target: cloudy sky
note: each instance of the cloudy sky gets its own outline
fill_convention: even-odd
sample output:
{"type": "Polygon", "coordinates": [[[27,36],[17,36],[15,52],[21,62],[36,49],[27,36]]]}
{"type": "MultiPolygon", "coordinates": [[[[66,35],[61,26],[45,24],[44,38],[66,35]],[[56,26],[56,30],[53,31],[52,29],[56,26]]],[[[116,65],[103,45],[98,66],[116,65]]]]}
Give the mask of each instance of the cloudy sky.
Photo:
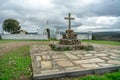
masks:
{"type": "MultiPolygon", "coordinates": [[[[0,25],[2,25],[2,24],[4,20],[9,18],[13,18],[19,21],[22,28],[23,29],[28,31],[36,31],[36,30],[45,26],[48,20],[49,25],[51,25],[55,27],[55,28],[59,28],[60,30],[64,30],[66,29],[68,24],[66,19],[65,21],[64,18],[64,16],[65,18],[70,11],[72,15],[75,19],[76,20],[72,21],[72,29],[73,29],[78,32],[85,31],[120,31],[120,0],[0,0],[0,25]]],[[[0,26],[0,30],[1,28],[2,26],[0,26]]]]}

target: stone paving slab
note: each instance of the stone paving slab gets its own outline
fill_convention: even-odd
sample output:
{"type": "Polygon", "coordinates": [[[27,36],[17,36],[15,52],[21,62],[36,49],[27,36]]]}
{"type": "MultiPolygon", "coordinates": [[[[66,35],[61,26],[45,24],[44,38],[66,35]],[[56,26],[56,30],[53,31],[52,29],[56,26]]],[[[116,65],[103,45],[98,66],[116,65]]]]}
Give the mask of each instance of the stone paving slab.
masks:
{"type": "Polygon", "coordinates": [[[34,80],[47,79],[60,77],[71,76],[77,76],[97,73],[112,72],[110,71],[120,70],[120,50],[118,50],[107,48],[103,46],[98,45],[94,45],[95,49],[94,51],[77,50],[75,51],[52,51],[49,46],[45,45],[33,45],[35,46],[31,46],[30,50],[32,62],[33,74],[33,78],[34,80]]]}

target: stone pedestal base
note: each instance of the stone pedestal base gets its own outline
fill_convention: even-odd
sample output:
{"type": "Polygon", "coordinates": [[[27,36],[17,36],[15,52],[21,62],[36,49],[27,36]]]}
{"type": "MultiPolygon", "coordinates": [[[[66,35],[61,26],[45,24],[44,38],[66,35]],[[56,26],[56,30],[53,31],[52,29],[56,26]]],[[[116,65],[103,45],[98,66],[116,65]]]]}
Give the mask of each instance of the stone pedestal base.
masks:
{"type": "Polygon", "coordinates": [[[82,45],[66,45],[56,44],[52,44],[50,45],[53,50],[58,51],[63,51],[76,50],[80,50],[84,49],[84,46],[82,45]]]}
{"type": "Polygon", "coordinates": [[[77,39],[61,39],[59,44],[64,45],[80,45],[82,43],[77,39]]]}
{"type": "Polygon", "coordinates": [[[81,41],[77,39],[77,34],[75,34],[73,30],[66,30],[66,32],[67,33],[63,34],[63,39],[60,40],[59,44],[51,44],[50,46],[53,50],[60,51],[74,50],[79,50],[84,49],[85,46],[81,45],[81,41]]]}
{"type": "Polygon", "coordinates": [[[75,33],[71,34],[63,34],[63,39],[77,39],[77,34],[73,34],[75,33]]]}

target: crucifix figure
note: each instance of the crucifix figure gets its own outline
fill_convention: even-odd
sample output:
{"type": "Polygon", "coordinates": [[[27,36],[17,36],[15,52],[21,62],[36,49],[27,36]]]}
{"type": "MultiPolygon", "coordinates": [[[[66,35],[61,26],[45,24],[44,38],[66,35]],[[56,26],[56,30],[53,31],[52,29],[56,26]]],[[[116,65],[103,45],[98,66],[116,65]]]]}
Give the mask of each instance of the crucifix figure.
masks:
{"type": "Polygon", "coordinates": [[[66,19],[69,21],[68,24],[68,28],[70,31],[71,27],[71,20],[74,20],[76,18],[71,18],[71,13],[68,13],[68,17],[63,18],[66,19]]]}

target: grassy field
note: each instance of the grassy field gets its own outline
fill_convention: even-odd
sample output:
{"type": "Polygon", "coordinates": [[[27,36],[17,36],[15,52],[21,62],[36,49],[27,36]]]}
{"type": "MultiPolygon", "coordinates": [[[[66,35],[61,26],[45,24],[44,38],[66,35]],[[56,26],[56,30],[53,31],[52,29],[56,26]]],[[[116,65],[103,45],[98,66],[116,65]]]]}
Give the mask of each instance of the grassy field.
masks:
{"type": "Polygon", "coordinates": [[[120,46],[120,42],[111,41],[107,41],[97,40],[82,40],[82,42],[91,43],[102,44],[111,45],[115,45],[120,46]]]}
{"type": "Polygon", "coordinates": [[[0,44],[4,43],[17,42],[40,42],[38,41],[44,42],[51,41],[49,40],[0,40],[0,44]]]}
{"type": "Polygon", "coordinates": [[[16,50],[11,51],[7,53],[3,56],[0,58],[0,80],[22,80],[22,77],[24,80],[27,79],[31,78],[31,68],[30,70],[31,66],[31,60],[29,54],[29,46],[26,46],[22,47],[16,50]]]}
{"type": "Polygon", "coordinates": [[[120,80],[120,71],[117,72],[110,73],[106,73],[106,74],[99,76],[101,75],[93,75],[79,78],[73,80],[120,80]]]}
{"type": "MultiPolygon", "coordinates": [[[[32,80],[31,76],[32,77],[31,65],[31,61],[29,51],[29,46],[21,46],[23,47],[19,47],[18,49],[10,51],[6,53],[1,57],[0,58],[0,80],[32,80]]],[[[112,73],[108,73],[106,74],[101,76],[97,75],[87,76],[79,78],[67,78],[67,79],[68,80],[120,80],[120,73],[119,71],[117,72],[112,73]]],[[[101,41],[89,40],[85,40],[81,42],[93,43],[100,44],[102,44],[115,45],[120,46],[120,42],[106,41],[101,41]]],[[[0,44],[4,43],[17,42],[25,42],[22,40],[0,40],[0,44]]],[[[36,40],[34,41],[35,40],[31,40],[31,42],[36,42],[36,40]]],[[[66,80],[66,77],[65,79],[61,79],[63,80],[66,80]]],[[[38,39],[37,42],[39,42],[38,39]]]]}
{"type": "Polygon", "coordinates": [[[0,44],[3,43],[15,42],[17,42],[17,40],[0,40],[0,44]]]}
{"type": "MultiPolygon", "coordinates": [[[[120,46],[120,42],[110,41],[106,41],[102,40],[104,41],[100,40],[82,40],[82,42],[91,43],[101,44],[112,45],[116,45],[120,46]]],[[[43,42],[52,41],[50,40],[0,40],[0,44],[3,43],[16,42],[23,42],[28,41],[35,42],[39,42],[39,41],[43,42]]],[[[53,40],[56,41],[58,40],[53,40]]]]}

